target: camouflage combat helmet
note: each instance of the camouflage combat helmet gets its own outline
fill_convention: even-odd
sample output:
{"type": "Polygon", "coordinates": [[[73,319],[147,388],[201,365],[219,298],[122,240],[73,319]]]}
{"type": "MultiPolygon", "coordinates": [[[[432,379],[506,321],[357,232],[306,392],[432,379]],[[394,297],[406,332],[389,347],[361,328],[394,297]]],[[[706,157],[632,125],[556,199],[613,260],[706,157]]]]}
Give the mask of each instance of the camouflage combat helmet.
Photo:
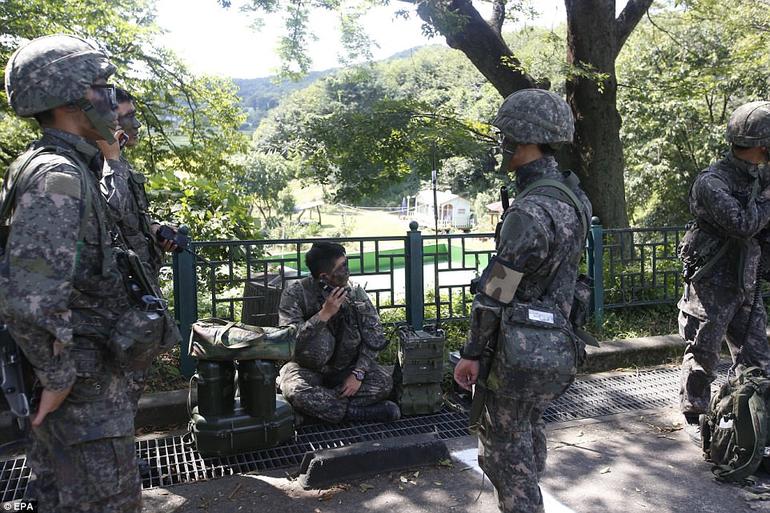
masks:
{"type": "Polygon", "coordinates": [[[726,139],[731,143],[743,147],[747,147],[770,146],[770,102],[766,101],[755,101],[740,106],[733,112],[728,122],[726,134],[726,139]]]}
{"type": "Polygon", "coordinates": [[[10,106],[19,116],[28,117],[66,104],[75,104],[81,107],[98,132],[109,142],[114,142],[112,131],[107,122],[96,112],[92,103],[85,98],[88,88],[98,79],[107,78],[115,72],[115,67],[99,49],[81,38],[69,35],[59,34],[37,38],[23,45],[14,52],[6,66],[5,79],[5,88],[10,106]]]}
{"type": "Polygon", "coordinates": [[[507,139],[518,144],[542,144],[555,145],[572,142],[574,133],[574,120],[571,109],[567,103],[559,96],[552,92],[540,89],[523,89],[513,93],[506,98],[498,111],[497,115],[492,124],[498,128],[507,139]]]}

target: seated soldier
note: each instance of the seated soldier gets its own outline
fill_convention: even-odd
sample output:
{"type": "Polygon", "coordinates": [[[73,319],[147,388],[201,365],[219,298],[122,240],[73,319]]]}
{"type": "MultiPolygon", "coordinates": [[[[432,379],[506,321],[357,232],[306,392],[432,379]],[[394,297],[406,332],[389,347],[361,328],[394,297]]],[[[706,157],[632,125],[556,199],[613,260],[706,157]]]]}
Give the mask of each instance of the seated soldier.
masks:
{"type": "Polygon", "coordinates": [[[333,423],[344,421],[390,421],[400,419],[400,410],[396,404],[386,400],[392,390],[392,379],[388,372],[376,363],[376,356],[387,344],[377,312],[362,287],[348,285],[349,272],[344,246],[329,242],[313,243],[305,258],[311,276],[293,282],[283,291],[279,311],[280,325],[297,327],[297,339],[293,360],[282,367],[280,374],[280,387],[283,395],[292,405],[298,413],[333,423]]]}

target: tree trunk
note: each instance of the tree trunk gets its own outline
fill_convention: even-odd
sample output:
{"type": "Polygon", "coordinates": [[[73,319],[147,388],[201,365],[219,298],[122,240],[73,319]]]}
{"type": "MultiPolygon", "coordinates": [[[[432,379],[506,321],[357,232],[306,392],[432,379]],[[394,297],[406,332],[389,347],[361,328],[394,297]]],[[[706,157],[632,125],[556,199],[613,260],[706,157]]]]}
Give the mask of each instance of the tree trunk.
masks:
{"type": "Polygon", "coordinates": [[[576,133],[571,155],[571,162],[593,204],[594,214],[599,217],[605,227],[628,227],[628,219],[625,196],[623,150],[620,138],[621,119],[617,109],[617,84],[615,68],[615,60],[626,39],[653,0],[630,0],[619,17],[615,19],[615,0],[565,0],[568,24],[567,47],[567,59],[569,64],[589,74],[589,76],[576,74],[566,81],[567,100],[573,109],[576,120],[576,133]],[[601,80],[592,74],[600,74],[605,77],[601,80]]]}
{"type": "Polygon", "coordinates": [[[575,140],[572,149],[572,164],[593,204],[594,214],[598,216],[605,227],[628,227],[624,186],[622,146],[619,133],[621,125],[621,119],[616,107],[617,85],[615,70],[615,61],[617,54],[615,29],[614,0],[565,0],[568,21],[567,58],[569,64],[589,73],[599,73],[607,77],[599,81],[595,77],[576,75],[566,81],[567,100],[573,109],[576,120],[575,140]]]}
{"type": "MultiPolygon", "coordinates": [[[[570,150],[559,154],[560,164],[576,171],[603,225],[613,227],[628,227],[624,186],[622,146],[619,135],[621,120],[616,107],[617,89],[615,70],[615,59],[627,38],[651,4],[653,0],[628,0],[623,12],[615,19],[615,0],[565,0],[568,22],[568,62],[578,68],[605,75],[606,79],[598,81],[592,76],[576,76],[566,81],[567,99],[576,115],[576,130],[575,143],[570,150]]],[[[496,10],[491,22],[485,21],[469,0],[402,0],[417,5],[418,15],[430,26],[445,37],[448,45],[463,52],[504,98],[516,90],[535,86],[535,81],[521,70],[519,63],[501,36],[502,21],[499,6],[504,6],[506,2],[496,1],[496,10]]]]}
{"type": "Polygon", "coordinates": [[[469,0],[430,1],[404,0],[408,3],[416,3],[418,15],[428,24],[445,37],[448,46],[463,52],[473,64],[504,98],[519,89],[535,87],[535,81],[521,70],[521,65],[503,39],[498,28],[503,25],[500,19],[487,23],[469,0]]]}

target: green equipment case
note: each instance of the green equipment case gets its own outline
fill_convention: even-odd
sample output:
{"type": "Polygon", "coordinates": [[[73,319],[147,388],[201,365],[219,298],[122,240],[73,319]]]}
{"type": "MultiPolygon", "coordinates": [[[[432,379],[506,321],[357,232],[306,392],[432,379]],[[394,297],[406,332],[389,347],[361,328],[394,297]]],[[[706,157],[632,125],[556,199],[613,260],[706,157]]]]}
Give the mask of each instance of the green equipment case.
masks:
{"type": "Polygon", "coordinates": [[[444,371],[444,354],[445,338],[442,330],[415,330],[406,326],[399,329],[398,359],[394,367],[393,376],[396,400],[401,408],[402,415],[419,415],[437,413],[443,406],[443,397],[441,385],[444,371]]]}
{"type": "Polygon", "coordinates": [[[412,384],[419,384],[440,383],[443,377],[444,363],[444,348],[445,342],[443,330],[428,331],[422,330],[415,330],[405,327],[399,330],[398,364],[401,373],[399,382],[405,385],[412,384]]]}
{"type": "Polygon", "coordinates": [[[408,416],[413,415],[422,415],[435,413],[441,410],[443,403],[443,396],[441,383],[401,385],[396,386],[396,398],[401,410],[402,415],[408,416]]]}
{"type": "Polygon", "coordinates": [[[205,457],[220,457],[251,452],[262,449],[274,447],[294,436],[294,413],[292,407],[280,397],[276,397],[275,413],[269,418],[262,419],[249,415],[240,404],[240,398],[235,399],[234,414],[222,417],[205,417],[200,414],[196,406],[192,411],[192,418],[190,422],[190,430],[199,453],[205,457]]]}

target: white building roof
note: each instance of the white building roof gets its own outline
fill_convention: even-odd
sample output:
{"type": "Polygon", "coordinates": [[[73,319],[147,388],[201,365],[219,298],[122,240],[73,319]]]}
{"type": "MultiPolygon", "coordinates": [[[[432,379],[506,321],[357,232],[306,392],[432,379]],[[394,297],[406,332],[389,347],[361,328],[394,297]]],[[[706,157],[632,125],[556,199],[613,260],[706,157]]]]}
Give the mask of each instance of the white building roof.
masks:
{"type": "MultiPolygon", "coordinates": [[[[459,199],[465,202],[470,203],[469,201],[449,191],[437,191],[436,196],[439,205],[442,205],[456,199],[459,199]]],[[[426,204],[433,205],[433,193],[432,189],[426,189],[419,192],[416,197],[416,202],[420,204],[426,204]]]]}

